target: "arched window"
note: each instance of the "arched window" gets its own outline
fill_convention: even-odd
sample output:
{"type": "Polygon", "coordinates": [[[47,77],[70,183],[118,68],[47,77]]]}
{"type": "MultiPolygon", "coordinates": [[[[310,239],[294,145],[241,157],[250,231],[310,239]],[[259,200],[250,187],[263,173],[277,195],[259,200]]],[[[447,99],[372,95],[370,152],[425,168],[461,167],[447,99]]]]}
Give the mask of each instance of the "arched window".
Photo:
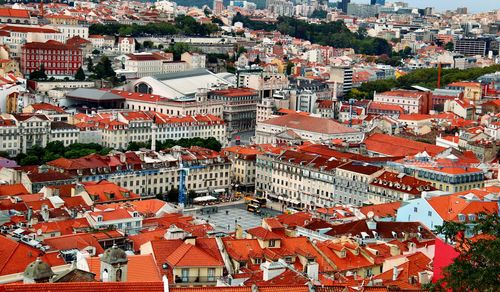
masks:
{"type": "Polygon", "coordinates": [[[121,282],[122,280],[122,270],[120,269],[119,268],[116,272],[116,282],[121,282]]]}
{"type": "Polygon", "coordinates": [[[109,274],[107,269],[104,269],[103,274],[102,272],[101,280],[104,282],[108,282],[109,278],[109,274]]]}
{"type": "Polygon", "coordinates": [[[136,85],[136,92],[147,94],[150,94],[152,91],[151,87],[148,85],[144,83],[139,83],[141,84],[136,85]]]}

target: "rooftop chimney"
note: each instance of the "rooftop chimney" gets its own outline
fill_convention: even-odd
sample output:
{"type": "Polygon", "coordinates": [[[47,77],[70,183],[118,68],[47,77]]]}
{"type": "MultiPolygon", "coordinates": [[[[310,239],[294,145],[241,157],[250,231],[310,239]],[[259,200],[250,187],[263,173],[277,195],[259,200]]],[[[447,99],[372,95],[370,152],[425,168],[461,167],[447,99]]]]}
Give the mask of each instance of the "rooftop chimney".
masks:
{"type": "Polygon", "coordinates": [[[372,219],[368,219],[366,222],[366,224],[369,230],[376,230],[377,228],[377,223],[376,221],[372,219]]]}
{"type": "Polygon", "coordinates": [[[399,273],[399,271],[396,265],[395,267],[394,265],[393,269],[393,273],[392,280],[395,281],[397,280],[399,273]]]}
{"type": "Polygon", "coordinates": [[[314,262],[312,262],[307,264],[307,274],[308,278],[314,281],[316,281],[318,280],[319,272],[319,267],[318,263],[314,262]]]}
{"type": "Polygon", "coordinates": [[[266,261],[266,262],[261,264],[260,267],[263,272],[263,279],[264,281],[268,281],[278,276],[287,270],[278,262],[270,262],[266,261]]]}

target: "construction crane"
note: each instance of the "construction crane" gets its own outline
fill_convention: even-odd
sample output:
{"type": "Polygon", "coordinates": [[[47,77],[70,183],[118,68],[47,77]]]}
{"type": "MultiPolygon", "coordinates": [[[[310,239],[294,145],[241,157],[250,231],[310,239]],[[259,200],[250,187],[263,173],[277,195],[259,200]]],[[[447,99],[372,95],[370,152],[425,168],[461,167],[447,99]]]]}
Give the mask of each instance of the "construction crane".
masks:
{"type": "Polygon", "coordinates": [[[187,190],[186,183],[186,179],[191,169],[201,169],[206,167],[203,165],[194,165],[186,167],[183,164],[181,156],[180,155],[178,160],[179,164],[179,177],[178,198],[178,203],[182,210],[183,209],[186,202],[187,190]]]}

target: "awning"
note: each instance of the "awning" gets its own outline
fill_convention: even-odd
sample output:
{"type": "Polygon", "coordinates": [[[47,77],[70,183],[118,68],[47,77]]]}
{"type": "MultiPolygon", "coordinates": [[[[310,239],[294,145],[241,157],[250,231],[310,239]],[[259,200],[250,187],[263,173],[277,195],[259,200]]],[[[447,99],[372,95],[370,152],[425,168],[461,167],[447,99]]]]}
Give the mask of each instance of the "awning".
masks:
{"type": "Polygon", "coordinates": [[[284,197],[280,195],[278,198],[278,200],[284,200],[284,197]]]}
{"type": "Polygon", "coordinates": [[[226,191],[225,189],[214,189],[214,192],[217,193],[222,193],[226,191]]]}
{"type": "Polygon", "coordinates": [[[300,201],[293,199],[289,201],[291,202],[290,203],[297,205],[300,204],[300,201]]]}
{"type": "Polygon", "coordinates": [[[194,198],[193,202],[204,202],[216,200],[216,198],[212,196],[208,196],[210,195],[206,196],[203,196],[194,198]]]}

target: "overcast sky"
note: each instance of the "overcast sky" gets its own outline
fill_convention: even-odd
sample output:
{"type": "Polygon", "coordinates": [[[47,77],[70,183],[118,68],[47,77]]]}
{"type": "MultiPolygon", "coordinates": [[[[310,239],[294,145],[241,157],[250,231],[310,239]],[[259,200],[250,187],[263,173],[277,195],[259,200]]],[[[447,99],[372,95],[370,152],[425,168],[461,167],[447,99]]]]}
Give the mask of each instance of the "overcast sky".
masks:
{"type": "MultiPolygon", "coordinates": [[[[500,1],[496,0],[403,0],[403,2],[407,2],[410,6],[419,8],[432,7],[436,8],[439,11],[449,10],[453,10],[459,7],[467,7],[470,12],[479,12],[492,10],[496,9],[500,9],[500,1]]],[[[351,2],[360,3],[369,3],[369,0],[354,0],[351,2]]],[[[386,2],[398,2],[395,0],[386,0],[386,2]]]]}

